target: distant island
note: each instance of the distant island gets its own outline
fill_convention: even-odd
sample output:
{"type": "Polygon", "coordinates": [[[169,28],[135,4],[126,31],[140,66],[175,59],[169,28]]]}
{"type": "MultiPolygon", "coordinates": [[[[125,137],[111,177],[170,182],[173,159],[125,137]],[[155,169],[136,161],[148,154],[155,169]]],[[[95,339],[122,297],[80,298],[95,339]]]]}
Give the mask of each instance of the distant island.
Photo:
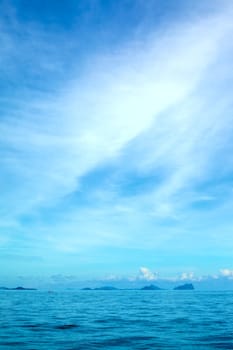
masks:
{"type": "Polygon", "coordinates": [[[121,290],[115,287],[109,286],[104,286],[102,287],[95,288],[91,288],[87,287],[81,289],[84,290],[106,290],[104,291],[113,290],[121,290]]]}
{"type": "Polygon", "coordinates": [[[0,290],[15,290],[19,291],[30,290],[38,290],[35,288],[25,288],[20,286],[18,287],[12,288],[4,287],[0,287],[0,290]]]}
{"type": "Polygon", "coordinates": [[[118,288],[110,286],[104,286],[102,287],[94,288],[94,290],[118,290],[118,288]]]}
{"type": "MultiPolygon", "coordinates": [[[[88,287],[81,288],[81,290],[86,291],[107,291],[134,290],[151,291],[155,291],[166,290],[164,289],[152,284],[148,285],[147,285],[140,288],[119,288],[111,286],[104,286],[92,288],[88,287]]],[[[0,290],[11,291],[33,291],[38,290],[35,288],[28,288],[20,286],[12,288],[6,287],[4,286],[0,286],[0,290]]],[[[185,283],[187,284],[180,285],[173,288],[173,290],[194,290],[194,287],[192,283],[185,283]]]]}
{"type": "MultiPolygon", "coordinates": [[[[151,291],[149,290],[155,291],[164,290],[164,289],[152,284],[150,285],[148,285],[141,288],[118,288],[111,286],[106,286],[94,288],[86,287],[81,289],[81,290],[88,291],[98,291],[104,290],[102,291],[121,290],[134,290],[151,291]]],[[[194,288],[193,284],[189,284],[187,283],[173,288],[173,290],[194,290],[194,288]]]]}
{"type": "Polygon", "coordinates": [[[174,290],[194,290],[194,288],[193,284],[189,283],[191,284],[186,283],[188,284],[185,284],[175,287],[174,290]]]}
{"type": "Polygon", "coordinates": [[[162,288],[159,288],[159,287],[152,284],[151,285],[142,287],[141,290],[162,290],[162,288]]]}

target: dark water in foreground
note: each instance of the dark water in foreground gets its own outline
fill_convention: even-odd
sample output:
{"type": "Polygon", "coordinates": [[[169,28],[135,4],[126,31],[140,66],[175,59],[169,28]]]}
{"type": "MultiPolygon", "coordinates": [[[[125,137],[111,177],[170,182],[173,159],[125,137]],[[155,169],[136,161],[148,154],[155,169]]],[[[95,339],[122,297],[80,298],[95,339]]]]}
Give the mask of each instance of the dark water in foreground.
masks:
{"type": "Polygon", "coordinates": [[[79,349],[174,349],[233,349],[233,292],[166,291],[85,291],[52,293],[32,291],[0,291],[0,349],[28,349],[32,350],[79,349]]]}

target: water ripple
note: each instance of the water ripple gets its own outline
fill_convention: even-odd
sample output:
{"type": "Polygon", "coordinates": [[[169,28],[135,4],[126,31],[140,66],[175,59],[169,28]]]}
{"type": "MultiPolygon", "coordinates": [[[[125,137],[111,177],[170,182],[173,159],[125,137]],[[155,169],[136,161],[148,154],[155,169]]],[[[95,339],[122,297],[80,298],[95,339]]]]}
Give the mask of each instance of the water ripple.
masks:
{"type": "Polygon", "coordinates": [[[104,293],[100,291],[59,292],[52,295],[48,293],[34,291],[23,293],[2,291],[0,301],[0,313],[5,316],[0,319],[0,349],[7,350],[87,350],[103,349],[107,350],[116,349],[154,350],[165,349],[196,349],[200,350],[213,349],[233,349],[233,293],[199,292],[195,291],[186,293],[175,293],[171,291],[155,291],[151,293],[146,293],[142,291],[108,291],[104,293]]]}

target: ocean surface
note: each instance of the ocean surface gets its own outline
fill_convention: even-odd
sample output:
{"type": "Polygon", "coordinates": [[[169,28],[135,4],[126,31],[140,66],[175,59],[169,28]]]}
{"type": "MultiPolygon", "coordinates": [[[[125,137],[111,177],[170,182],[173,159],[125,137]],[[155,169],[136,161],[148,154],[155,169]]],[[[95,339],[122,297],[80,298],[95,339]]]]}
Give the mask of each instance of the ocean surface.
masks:
{"type": "Polygon", "coordinates": [[[54,350],[58,349],[77,350],[88,349],[187,349],[233,349],[233,292],[167,291],[140,291],[127,290],[123,291],[72,291],[50,293],[38,291],[0,291],[0,349],[54,350]]]}

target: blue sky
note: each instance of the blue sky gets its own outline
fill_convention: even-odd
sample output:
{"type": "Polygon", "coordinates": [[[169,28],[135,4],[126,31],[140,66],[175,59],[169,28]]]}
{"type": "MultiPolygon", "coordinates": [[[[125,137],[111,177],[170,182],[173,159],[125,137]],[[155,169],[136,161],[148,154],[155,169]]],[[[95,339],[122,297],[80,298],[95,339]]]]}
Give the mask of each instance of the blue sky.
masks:
{"type": "Polygon", "coordinates": [[[0,1],[0,69],[1,75],[0,94],[0,247],[1,281],[17,281],[18,277],[28,278],[71,275],[78,279],[140,279],[151,280],[158,278],[198,278],[205,276],[232,278],[233,274],[233,215],[233,144],[232,109],[233,67],[232,21],[233,7],[231,1],[161,1],[123,0],[117,1],[97,0],[65,1],[0,1]]]}

